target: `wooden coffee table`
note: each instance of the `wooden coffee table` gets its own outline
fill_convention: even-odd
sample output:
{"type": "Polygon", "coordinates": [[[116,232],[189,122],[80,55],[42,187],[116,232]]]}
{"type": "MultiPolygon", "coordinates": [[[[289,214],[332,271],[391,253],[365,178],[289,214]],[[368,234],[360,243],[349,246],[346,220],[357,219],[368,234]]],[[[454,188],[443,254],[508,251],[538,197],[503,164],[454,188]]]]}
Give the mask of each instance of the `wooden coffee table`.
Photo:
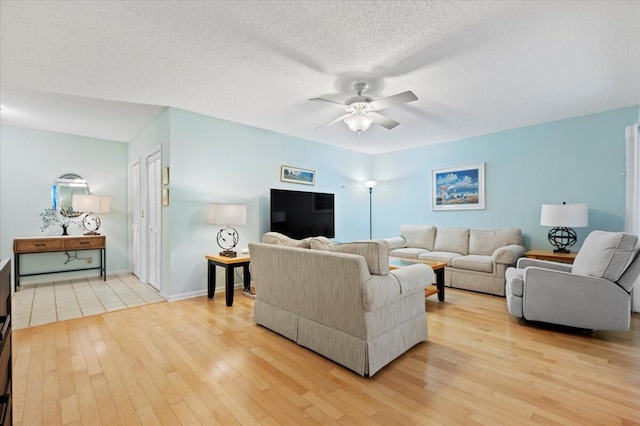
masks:
{"type": "Polygon", "coordinates": [[[397,268],[409,266],[416,263],[421,263],[429,265],[434,271],[436,275],[436,289],[431,285],[425,289],[425,298],[438,292],[438,297],[439,301],[445,301],[445,290],[444,279],[445,267],[448,265],[444,262],[437,262],[425,260],[401,258],[397,257],[389,257],[389,265],[390,269],[397,269],[397,268]]]}

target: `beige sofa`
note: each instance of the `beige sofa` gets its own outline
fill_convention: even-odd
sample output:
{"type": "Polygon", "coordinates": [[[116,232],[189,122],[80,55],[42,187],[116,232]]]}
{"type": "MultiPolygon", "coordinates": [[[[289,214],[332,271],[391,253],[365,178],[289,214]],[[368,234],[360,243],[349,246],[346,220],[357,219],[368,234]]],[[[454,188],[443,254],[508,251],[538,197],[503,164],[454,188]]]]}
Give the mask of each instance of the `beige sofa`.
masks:
{"type": "Polygon", "coordinates": [[[400,231],[401,236],[384,239],[388,244],[390,256],[446,262],[445,275],[445,286],[505,296],[505,272],[507,268],[516,265],[518,259],[524,255],[525,249],[522,245],[521,229],[515,228],[507,228],[483,230],[478,229],[443,227],[438,228],[428,225],[402,225],[400,231]]]}
{"type": "Polygon", "coordinates": [[[309,239],[299,242],[280,235],[274,239],[274,233],[268,233],[263,240],[276,244],[250,243],[251,270],[256,292],[254,321],[364,376],[371,376],[387,364],[418,343],[427,339],[428,333],[424,294],[424,287],[435,280],[433,270],[425,264],[417,264],[389,272],[387,245],[381,240],[334,245],[325,239],[309,239]],[[308,247],[315,244],[316,250],[294,246],[308,247]]]}

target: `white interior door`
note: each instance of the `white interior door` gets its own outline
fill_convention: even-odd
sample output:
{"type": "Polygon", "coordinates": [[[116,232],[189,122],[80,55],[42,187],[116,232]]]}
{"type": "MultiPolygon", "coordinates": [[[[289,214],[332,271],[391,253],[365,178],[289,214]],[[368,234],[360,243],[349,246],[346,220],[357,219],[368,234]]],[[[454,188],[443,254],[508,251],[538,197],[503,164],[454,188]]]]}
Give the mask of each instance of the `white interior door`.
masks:
{"type": "Polygon", "coordinates": [[[147,245],[147,282],[160,291],[162,259],[162,249],[161,232],[162,228],[161,217],[161,161],[160,152],[156,152],[147,158],[147,245]]]}
{"type": "Polygon", "coordinates": [[[129,269],[136,277],[141,278],[141,243],[141,218],[142,214],[141,210],[140,171],[140,162],[137,161],[129,165],[129,256],[129,269]]]}

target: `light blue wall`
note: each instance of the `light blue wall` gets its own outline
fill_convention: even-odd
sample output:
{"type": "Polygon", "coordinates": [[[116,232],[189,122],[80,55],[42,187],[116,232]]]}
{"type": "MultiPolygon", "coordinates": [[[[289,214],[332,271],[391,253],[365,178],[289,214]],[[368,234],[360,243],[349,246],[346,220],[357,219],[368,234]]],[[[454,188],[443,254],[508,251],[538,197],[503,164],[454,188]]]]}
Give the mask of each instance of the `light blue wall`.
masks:
{"type": "Polygon", "coordinates": [[[401,224],[426,224],[480,228],[517,227],[523,230],[525,245],[529,248],[551,248],[546,237],[549,228],[540,225],[540,208],[543,203],[582,202],[589,204],[589,228],[577,228],[579,246],[589,231],[596,229],[619,231],[624,230],[625,178],[620,174],[625,172],[625,128],[638,120],[638,105],[600,113],[505,131],[456,141],[375,156],[373,160],[373,176],[380,182],[374,189],[374,238],[397,236],[401,224]],[[431,211],[431,170],[465,165],[485,161],[486,210],[448,211],[431,211]]]}
{"type": "Polygon", "coordinates": [[[190,293],[206,289],[206,269],[205,254],[216,253],[220,250],[214,239],[219,227],[207,224],[207,205],[215,201],[247,204],[247,225],[236,227],[240,235],[239,247],[247,247],[249,242],[260,241],[263,233],[269,230],[269,190],[274,188],[335,193],[336,210],[336,239],[345,241],[368,238],[368,192],[362,182],[370,178],[371,156],[268,131],[177,109],[171,109],[170,142],[171,174],[170,195],[171,201],[169,231],[171,272],[169,283],[171,289],[162,290],[173,295],[190,293]],[[316,171],[316,185],[310,186],[279,182],[280,165],[290,165],[316,171]]]}
{"type": "MultiPolygon", "coordinates": [[[[13,257],[12,241],[17,237],[31,237],[47,235],[41,231],[42,221],[39,214],[51,205],[51,186],[57,177],[66,173],[75,173],[87,179],[92,192],[110,197],[110,212],[100,215],[102,222],[100,232],[107,236],[107,269],[109,273],[128,270],[127,195],[127,144],[117,142],[1,125],[0,130],[0,258],[13,257]]],[[[56,259],[51,260],[57,267],[62,265],[58,254],[56,259]]],[[[75,233],[82,233],[81,229],[75,229],[75,233]]],[[[62,274],[49,277],[62,277],[62,274]]],[[[91,275],[97,274],[92,270],[91,275]]]]}
{"type": "Polygon", "coordinates": [[[157,147],[161,147],[161,152],[163,165],[169,164],[170,110],[168,109],[153,121],[142,130],[128,145],[129,158],[130,162],[136,160],[140,160],[141,157],[149,155],[151,151],[156,149],[157,147]]]}
{"type": "MultiPolygon", "coordinates": [[[[153,121],[142,130],[129,144],[129,164],[140,162],[140,200],[146,200],[146,189],[144,176],[146,173],[146,159],[159,148],[161,152],[161,161],[162,167],[169,166],[170,162],[170,123],[171,111],[168,109],[153,121]]],[[[171,243],[168,236],[168,232],[163,232],[162,251],[162,277],[168,277],[170,269],[169,255],[171,243]]],[[[161,210],[162,216],[162,226],[163,230],[169,230],[169,217],[170,207],[166,207],[161,210]]],[[[145,259],[139,259],[141,271],[146,268],[145,259]]],[[[161,292],[164,296],[167,294],[161,283],[161,292]]],[[[142,233],[141,241],[144,241],[145,230],[143,228],[142,233]]],[[[144,206],[141,207],[143,211],[147,208],[144,206]]],[[[140,278],[145,277],[143,272],[140,278]]]]}
{"type": "Polygon", "coordinates": [[[540,204],[544,203],[585,202],[590,206],[590,227],[578,230],[580,243],[591,229],[622,230],[624,221],[624,137],[624,128],[637,121],[640,108],[636,106],[394,153],[371,156],[177,109],[169,109],[146,128],[129,144],[5,126],[0,127],[0,257],[11,257],[13,237],[41,235],[39,213],[49,205],[51,183],[61,173],[74,172],[88,178],[93,192],[111,196],[111,212],[102,216],[104,233],[108,236],[109,271],[128,270],[127,211],[127,183],[128,163],[158,146],[162,146],[163,166],[171,166],[171,205],[163,210],[163,282],[165,295],[180,295],[201,292],[205,289],[206,272],[204,254],[219,251],[214,238],[219,228],[206,223],[207,204],[211,202],[239,202],[248,204],[248,225],[238,228],[240,235],[239,247],[246,247],[250,241],[258,241],[269,226],[269,188],[280,188],[336,193],[336,241],[347,241],[368,238],[368,191],[361,182],[373,178],[380,182],[373,190],[374,237],[396,236],[401,223],[414,223],[485,228],[513,226],[524,230],[527,247],[548,248],[547,228],[539,225],[540,204]],[[479,211],[432,212],[430,208],[430,174],[432,169],[468,164],[486,162],[486,210],[479,211]],[[317,170],[317,181],[314,187],[279,182],[279,171],[282,164],[317,170]]]}

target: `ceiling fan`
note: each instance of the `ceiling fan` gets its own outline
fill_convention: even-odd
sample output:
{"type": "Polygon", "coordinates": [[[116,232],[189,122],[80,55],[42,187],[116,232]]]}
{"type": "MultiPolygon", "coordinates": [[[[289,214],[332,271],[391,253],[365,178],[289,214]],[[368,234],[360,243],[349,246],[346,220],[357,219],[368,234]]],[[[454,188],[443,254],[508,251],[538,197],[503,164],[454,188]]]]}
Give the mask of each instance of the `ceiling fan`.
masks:
{"type": "Polygon", "coordinates": [[[344,104],[332,100],[321,98],[313,98],[309,100],[328,102],[332,104],[342,106],[347,113],[317,128],[317,129],[343,121],[352,130],[359,133],[367,130],[373,122],[389,130],[400,124],[396,121],[391,119],[379,113],[378,111],[394,106],[414,101],[418,99],[412,91],[408,91],[376,100],[361,94],[367,89],[367,83],[354,83],[352,87],[356,91],[357,95],[348,99],[344,104]]]}

